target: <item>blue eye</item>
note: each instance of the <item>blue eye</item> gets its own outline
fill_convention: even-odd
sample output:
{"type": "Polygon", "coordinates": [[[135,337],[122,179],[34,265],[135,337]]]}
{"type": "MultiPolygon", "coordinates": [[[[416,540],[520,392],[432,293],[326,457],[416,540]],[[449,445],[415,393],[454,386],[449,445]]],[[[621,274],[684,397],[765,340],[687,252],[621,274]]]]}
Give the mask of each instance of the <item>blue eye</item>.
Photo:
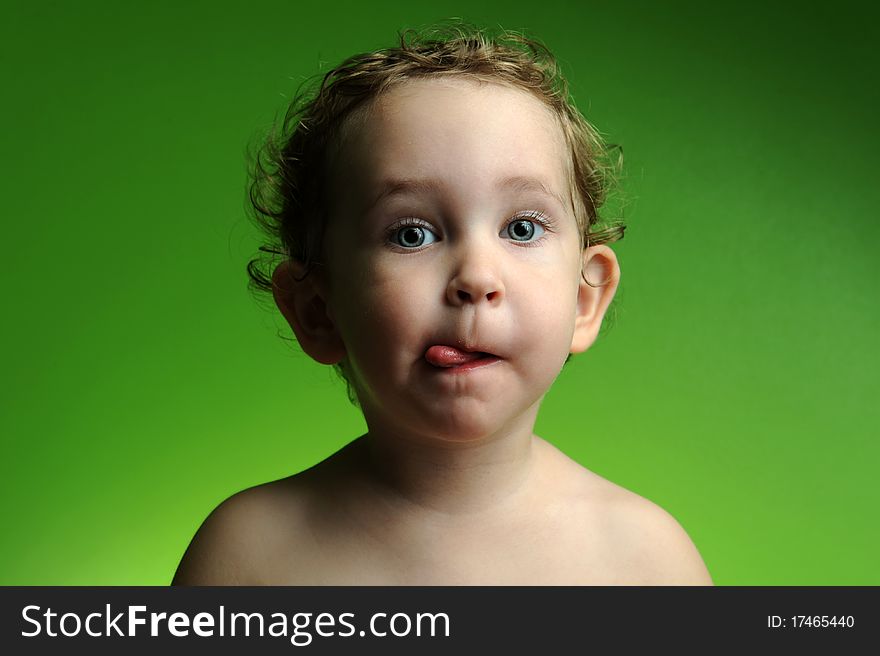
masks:
{"type": "Polygon", "coordinates": [[[519,242],[529,242],[539,238],[544,234],[544,230],[543,226],[536,222],[528,219],[517,219],[510,222],[502,232],[502,236],[507,235],[511,240],[519,242]]]}
{"type": "Polygon", "coordinates": [[[408,248],[412,249],[421,247],[436,242],[436,235],[426,227],[419,225],[405,225],[393,231],[391,239],[395,244],[404,248],[408,248]]]}

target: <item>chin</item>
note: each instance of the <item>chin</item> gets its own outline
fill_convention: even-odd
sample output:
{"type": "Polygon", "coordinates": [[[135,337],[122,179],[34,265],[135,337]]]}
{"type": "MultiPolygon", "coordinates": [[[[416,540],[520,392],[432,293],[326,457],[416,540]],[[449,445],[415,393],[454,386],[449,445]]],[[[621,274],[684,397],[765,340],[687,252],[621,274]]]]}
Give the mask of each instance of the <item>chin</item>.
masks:
{"type": "Polygon", "coordinates": [[[420,432],[437,440],[444,442],[458,444],[474,443],[490,439],[511,424],[495,416],[489,416],[485,413],[480,413],[460,411],[451,411],[425,425],[420,432]]]}

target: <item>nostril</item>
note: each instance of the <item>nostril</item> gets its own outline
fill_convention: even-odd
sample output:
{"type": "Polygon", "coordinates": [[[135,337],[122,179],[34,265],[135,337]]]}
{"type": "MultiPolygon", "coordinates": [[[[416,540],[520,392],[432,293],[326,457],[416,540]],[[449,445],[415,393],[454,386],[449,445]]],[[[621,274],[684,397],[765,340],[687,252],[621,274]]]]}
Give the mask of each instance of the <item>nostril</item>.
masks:
{"type": "Polygon", "coordinates": [[[457,293],[459,300],[464,301],[469,301],[470,299],[470,295],[469,293],[462,290],[458,290],[457,293]]]}

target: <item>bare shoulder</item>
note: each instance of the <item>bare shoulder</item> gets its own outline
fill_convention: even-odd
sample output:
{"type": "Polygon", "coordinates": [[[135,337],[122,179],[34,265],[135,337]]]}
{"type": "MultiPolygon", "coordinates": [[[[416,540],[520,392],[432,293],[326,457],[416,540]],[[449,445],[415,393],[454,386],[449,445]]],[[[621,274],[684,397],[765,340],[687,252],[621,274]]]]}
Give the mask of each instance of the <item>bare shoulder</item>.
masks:
{"type": "Polygon", "coordinates": [[[640,585],[713,585],[712,579],[694,543],[679,522],[668,512],[656,504],[633,493],[629,493],[629,498],[616,505],[612,513],[614,529],[612,535],[620,554],[625,555],[641,578],[640,585]]]}
{"type": "Polygon", "coordinates": [[[294,526],[301,525],[296,516],[304,513],[303,504],[289,478],[243,490],[228,498],[212,511],[195,534],[178,567],[171,585],[249,585],[262,583],[262,574],[266,563],[277,559],[278,545],[294,536],[294,526]]]}
{"type": "Polygon", "coordinates": [[[595,555],[588,568],[591,577],[617,584],[644,585],[713,585],[710,575],[694,543],[680,524],[672,515],[655,503],[604,478],[580,465],[550,446],[553,463],[553,473],[555,481],[567,481],[559,498],[572,500],[567,506],[578,508],[579,522],[583,544],[589,545],[587,552],[595,555]]]}
{"type": "Polygon", "coordinates": [[[608,481],[601,479],[605,483],[598,486],[603,489],[600,515],[606,530],[607,542],[626,581],[638,585],[713,585],[712,579],[694,543],[681,525],[669,512],[647,499],[608,481]]]}

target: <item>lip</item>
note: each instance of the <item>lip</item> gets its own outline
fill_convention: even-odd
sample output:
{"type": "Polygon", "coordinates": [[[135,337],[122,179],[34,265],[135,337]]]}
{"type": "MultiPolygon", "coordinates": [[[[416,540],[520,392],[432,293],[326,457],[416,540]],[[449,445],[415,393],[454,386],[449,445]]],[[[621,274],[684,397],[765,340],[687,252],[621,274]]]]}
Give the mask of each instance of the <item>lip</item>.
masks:
{"type": "Polygon", "coordinates": [[[490,353],[481,352],[483,356],[462,364],[446,368],[436,367],[439,369],[443,369],[448,372],[453,374],[457,373],[461,373],[489,366],[501,361],[501,358],[490,353]]]}
{"type": "Polygon", "coordinates": [[[428,347],[425,352],[424,360],[428,366],[435,370],[440,370],[446,373],[463,373],[486,367],[501,361],[501,357],[481,346],[452,346],[448,344],[439,343],[428,347]]]}

